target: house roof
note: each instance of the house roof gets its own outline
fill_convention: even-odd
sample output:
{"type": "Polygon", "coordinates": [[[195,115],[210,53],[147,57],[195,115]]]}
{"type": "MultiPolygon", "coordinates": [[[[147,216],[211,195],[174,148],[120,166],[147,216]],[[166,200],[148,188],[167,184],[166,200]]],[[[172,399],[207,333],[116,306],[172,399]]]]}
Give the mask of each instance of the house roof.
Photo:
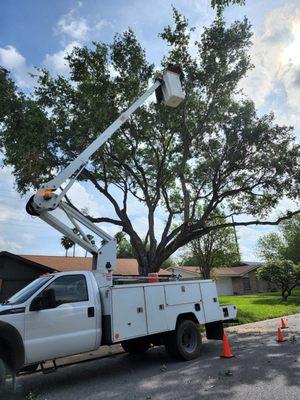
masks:
{"type": "MultiPolygon", "coordinates": [[[[53,270],[62,271],[85,270],[92,270],[92,257],[74,257],[56,256],[34,255],[21,255],[20,257],[34,262],[38,264],[47,266],[53,270]]],[[[138,270],[138,263],[136,259],[127,259],[121,258],[116,260],[116,267],[114,271],[114,275],[139,275],[138,270]]],[[[159,272],[160,275],[169,275],[172,273],[164,269],[160,269],[159,272]]]]}
{"type": "MultiPolygon", "coordinates": [[[[262,263],[254,262],[244,262],[240,265],[229,267],[225,267],[215,268],[213,271],[214,275],[218,277],[218,276],[237,277],[242,276],[248,273],[253,270],[257,269],[261,264],[262,263]]],[[[199,268],[194,266],[178,266],[174,267],[169,267],[168,269],[169,271],[173,269],[180,270],[200,275],[199,270],[199,268]]]]}
{"type": "Polygon", "coordinates": [[[39,269],[44,273],[49,272],[49,273],[53,272],[53,269],[45,265],[39,263],[34,260],[29,259],[25,259],[21,256],[5,251],[1,251],[0,253],[0,257],[6,256],[20,262],[25,263],[31,267],[33,267],[39,269]]]}
{"type": "Polygon", "coordinates": [[[261,264],[257,263],[257,265],[244,265],[231,267],[223,268],[224,267],[214,269],[214,274],[217,276],[222,276],[235,277],[242,276],[248,273],[253,270],[257,269],[261,264]]]}

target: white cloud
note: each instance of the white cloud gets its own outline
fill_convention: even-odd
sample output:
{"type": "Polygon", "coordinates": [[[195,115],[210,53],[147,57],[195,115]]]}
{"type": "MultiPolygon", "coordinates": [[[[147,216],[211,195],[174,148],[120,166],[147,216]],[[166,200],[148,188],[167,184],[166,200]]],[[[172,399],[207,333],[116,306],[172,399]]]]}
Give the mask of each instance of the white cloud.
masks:
{"type": "Polygon", "coordinates": [[[14,180],[11,168],[5,167],[0,170],[0,251],[3,250],[15,252],[19,252],[28,244],[32,241],[33,237],[28,225],[28,219],[26,222],[26,216],[25,207],[26,201],[20,198],[20,195],[15,191],[13,189],[14,180]]]}
{"type": "MultiPolygon", "coordinates": [[[[47,53],[42,64],[53,73],[68,76],[69,72],[69,67],[65,57],[71,53],[74,47],[80,47],[85,43],[94,39],[102,29],[102,28],[108,24],[105,20],[97,20],[93,24],[85,18],[78,16],[78,9],[74,8],[60,18],[57,23],[54,29],[55,35],[59,37],[62,48],[56,52],[51,54],[47,53]]],[[[82,4],[78,3],[78,8],[82,7],[82,4]]]]}
{"type": "Polygon", "coordinates": [[[99,217],[104,215],[107,216],[112,216],[113,211],[102,197],[99,192],[97,192],[88,185],[84,185],[78,182],[75,182],[69,191],[68,195],[72,202],[81,209],[85,208],[88,210],[89,214],[95,217],[99,217]]]}
{"type": "MultiPolygon", "coordinates": [[[[95,39],[95,35],[98,35],[102,28],[110,24],[105,20],[101,19],[97,19],[89,18],[89,22],[86,18],[78,15],[78,9],[75,8],[70,10],[67,14],[63,15],[58,21],[54,29],[55,34],[61,38],[63,44],[65,44],[69,41],[77,41],[83,44],[85,41],[95,39]]],[[[80,4],[78,8],[81,8],[80,4]]]]}
{"type": "Polygon", "coordinates": [[[64,35],[73,40],[77,40],[82,41],[86,40],[90,29],[85,18],[75,16],[75,10],[71,10],[71,11],[60,18],[57,24],[55,31],[56,35],[64,35]]]}
{"type": "Polygon", "coordinates": [[[56,74],[64,75],[68,75],[69,71],[69,67],[67,62],[65,58],[66,58],[67,55],[71,53],[74,47],[77,47],[81,45],[78,42],[74,41],[70,43],[63,49],[58,51],[58,52],[51,54],[46,54],[45,58],[43,62],[44,66],[48,69],[49,69],[51,73],[56,74]]]}
{"type": "Polygon", "coordinates": [[[292,200],[286,197],[283,198],[283,199],[279,201],[279,203],[272,213],[270,214],[269,215],[268,219],[271,220],[275,220],[280,216],[287,213],[288,211],[291,212],[295,211],[299,209],[299,201],[292,200]]]}
{"type": "Polygon", "coordinates": [[[22,246],[18,243],[17,242],[4,240],[4,239],[0,237],[0,251],[18,252],[22,249],[22,246]]]}
{"type": "Polygon", "coordinates": [[[295,113],[297,117],[294,121],[298,122],[299,114],[297,109],[300,99],[300,57],[299,53],[300,41],[300,6],[298,2],[293,2],[282,7],[274,9],[267,15],[261,32],[256,32],[253,39],[253,46],[251,50],[252,61],[256,68],[249,72],[247,77],[242,81],[241,86],[245,88],[245,92],[253,99],[258,107],[263,106],[268,98],[275,111],[282,109],[282,106],[290,107],[295,113]]]}
{"type": "Polygon", "coordinates": [[[17,51],[15,47],[9,45],[4,48],[0,48],[0,52],[1,62],[6,68],[11,69],[18,69],[26,67],[26,61],[24,57],[17,51]]]}
{"type": "Polygon", "coordinates": [[[0,46],[0,64],[5,68],[11,72],[13,77],[15,80],[17,85],[21,88],[28,88],[32,87],[34,83],[34,79],[28,74],[34,72],[33,67],[27,65],[25,57],[20,53],[18,51],[14,46],[8,45],[2,49],[0,46]]]}

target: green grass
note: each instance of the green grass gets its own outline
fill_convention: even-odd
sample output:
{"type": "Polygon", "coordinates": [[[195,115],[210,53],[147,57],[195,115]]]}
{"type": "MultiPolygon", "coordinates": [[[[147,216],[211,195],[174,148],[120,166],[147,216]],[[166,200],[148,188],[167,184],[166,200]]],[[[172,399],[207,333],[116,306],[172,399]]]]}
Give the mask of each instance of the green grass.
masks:
{"type": "Polygon", "coordinates": [[[261,293],[253,295],[233,296],[220,296],[219,298],[220,304],[235,304],[238,309],[237,317],[240,324],[248,323],[268,319],[284,316],[291,314],[300,313],[300,290],[295,290],[285,303],[281,299],[280,293],[261,293]]]}

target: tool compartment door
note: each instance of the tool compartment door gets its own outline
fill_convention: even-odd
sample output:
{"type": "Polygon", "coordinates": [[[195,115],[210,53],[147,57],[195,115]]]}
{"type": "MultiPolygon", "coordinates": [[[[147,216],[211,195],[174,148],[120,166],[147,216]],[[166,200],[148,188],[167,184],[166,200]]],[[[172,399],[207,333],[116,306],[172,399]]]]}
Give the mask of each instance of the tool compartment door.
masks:
{"type": "Polygon", "coordinates": [[[187,283],[183,281],[179,283],[171,285],[165,285],[166,302],[168,306],[176,305],[180,305],[190,303],[198,303],[201,299],[201,295],[199,285],[199,283],[187,283]]]}
{"type": "Polygon", "coordinates": [[[146,305],[147,310],[148,332],[150,334],[154,333],[161,332],[168,330],[168,323],[166,313],[165,295],[163,286],[158,286],[155,285],[151,286],[144,286],[145,293],[146,305]]]}
{"type": "Polygon", "coordinates": [[[147,335],[147,330],[146,315],[144,295],[143,287],[132,287],[128,288],[114,288],[112,291],[112,306],[113,312],[112,316],[113,324],[113,341],[120,341],[139,336],[147,335]]]}
{"type": "Polygon", "coordinates": [[[205,317],[205,321],[206,323],[210,322],[219,321],[223,319],[222,311],[221,310],[218,299],[217,291],[215,282],[202,282],[201,281],[200,286],[202,297],[202,302],[204,310],[205,317]]]}

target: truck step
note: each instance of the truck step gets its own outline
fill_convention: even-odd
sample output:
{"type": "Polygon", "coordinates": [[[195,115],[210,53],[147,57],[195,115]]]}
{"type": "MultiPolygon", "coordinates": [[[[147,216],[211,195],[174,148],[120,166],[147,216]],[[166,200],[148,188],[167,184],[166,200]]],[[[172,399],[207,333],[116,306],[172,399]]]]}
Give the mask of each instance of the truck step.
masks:
{"type": "MultiPolygon", "coordinates": [[[[57,365],[55,360],[52,360],[53,365],[51,366],[45,366],[45,363],[41,363],[41,367],[42,371],[43,374],[47,374],[52,373],[57,371],[57,365]]],[[[47,363],[48,365],[48,362],[47,363]]]]}

